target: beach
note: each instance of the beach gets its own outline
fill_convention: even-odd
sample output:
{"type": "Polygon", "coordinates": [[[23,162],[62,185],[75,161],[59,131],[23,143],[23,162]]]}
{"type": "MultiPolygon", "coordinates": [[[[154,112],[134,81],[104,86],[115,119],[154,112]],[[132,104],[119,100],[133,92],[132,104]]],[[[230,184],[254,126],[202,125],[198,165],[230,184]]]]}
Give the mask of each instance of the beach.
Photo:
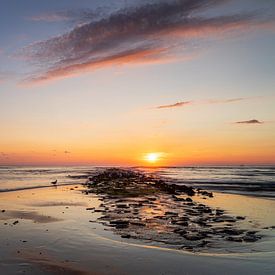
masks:
{"type": "Polygon", "coordinates": [[[28,189],[0,193],[0,254],[1,258],[0,269],[3,274],[107,274],[235,274],[245,272],[252,274],[273,274],[275,267],[274,259],[275,255],[275,221],[273,209],[275,209],[275,200],[273,199],[214,192],[212,199],[196,195],[192,197],[193,203],[201,203],[212,208],[221,208],[230,216],[245,216],[245,220],[240,223],[241,227],[251,230],[256,230],[261,237],[260,240],[242,245],[238,242],[232,242],[232,246],[224,247],[205,248],[200,251],[193,251],[186,249],[181,249],[153,240],[125,238],[116,230],[100,221],[102,216],[106,215],[102,209],[102,204],[104,200],[100,194],[87,193],[87,187],[79,183],[75,184],[28,189]]]}

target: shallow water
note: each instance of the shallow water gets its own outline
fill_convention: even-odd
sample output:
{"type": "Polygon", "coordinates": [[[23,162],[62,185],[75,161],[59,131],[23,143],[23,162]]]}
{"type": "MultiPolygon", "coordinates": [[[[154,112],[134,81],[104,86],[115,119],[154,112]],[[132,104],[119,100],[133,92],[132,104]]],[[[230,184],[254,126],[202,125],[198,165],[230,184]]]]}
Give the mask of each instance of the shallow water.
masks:
{"type": "MultiPolygon", "coordinates": [[[[164,178],[172,183],[191,185],[196,187],[215,191],[239,194],[244,194],[263,197],[275,197],[275,166],[224,166],[212,167],[160,167],[156,168],[136,167],[134,168],[147,173],[151,173],[164,178]]],[[[0,192],[15,190],[20,190],[39,187],[44,187],[51,186],[51,181],[58,180],[58,185],[62,185],[79,183],[83,183],[85,179],[72,178],[68,176],[83,176],[95,173],[105,167],[88,166],[46,167],[0,166],[0,192]]]]}

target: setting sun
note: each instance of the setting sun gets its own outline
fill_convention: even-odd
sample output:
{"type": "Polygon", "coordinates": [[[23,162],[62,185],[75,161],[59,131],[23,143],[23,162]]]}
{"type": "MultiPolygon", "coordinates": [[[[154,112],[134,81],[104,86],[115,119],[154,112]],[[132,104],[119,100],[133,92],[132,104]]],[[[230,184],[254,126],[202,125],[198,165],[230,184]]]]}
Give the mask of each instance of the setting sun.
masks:
{"type": "Polygon", "coordinates": [[[154,163],[160,160],[160,153],[149,153],[145,155],[145,159],[147,162],[154,163]]]}

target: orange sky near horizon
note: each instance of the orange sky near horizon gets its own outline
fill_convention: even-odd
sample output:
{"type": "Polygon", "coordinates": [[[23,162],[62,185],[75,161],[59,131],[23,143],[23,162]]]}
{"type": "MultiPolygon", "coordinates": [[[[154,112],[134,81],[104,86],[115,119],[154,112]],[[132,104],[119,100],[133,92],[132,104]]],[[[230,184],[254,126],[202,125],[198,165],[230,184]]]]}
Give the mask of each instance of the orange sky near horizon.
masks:
{"type": "Polygon", "coordinates": [[[61,146],[51,146],[47,145],[43,148],[41,144],[25,144],[25,146],[19,144],[17,148],[13,146],[7,151],[6,157],[2,158],[0,164],[52,165],[99,165],[146,166],[170,166],[193,165],[239,165],[243,164],[266,165],[270,165],[274,164],[274,152],[272,149],[272,141],[267,142],[265,147],[261,146],[257,147],[247,145],[245,140],[241,141],[237,147],[236,141],[214,140],[210,143],[206,143],[206,139],[201,138],[201,141],[191,140],[183,142],[172,140],[164,142],[150,142],[150,144],[140,144],[130,141],[123,143],[114,142],[113,144],[82,144],[81,148],[78,143],[69,147],[61,146]],[[147,154],[154,153],[158,155],[156,161],[151,161],[147,159],[147,154]]]}

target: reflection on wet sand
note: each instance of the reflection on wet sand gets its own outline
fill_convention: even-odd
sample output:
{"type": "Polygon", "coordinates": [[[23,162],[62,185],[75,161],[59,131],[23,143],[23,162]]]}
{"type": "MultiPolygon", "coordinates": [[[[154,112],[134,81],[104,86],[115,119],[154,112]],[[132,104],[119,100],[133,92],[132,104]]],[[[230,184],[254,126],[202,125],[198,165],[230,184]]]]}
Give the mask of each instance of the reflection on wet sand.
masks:
{"type": "Polygon", "coordinates": [[[71,202],[61,201],[57,202],[53,201],[49,201],[47,202],[43,202],[31,203],[30,206],[41,207],[46,207],[63,206],[87,206],[87,204],[83,202],[71,202]]]}
{"type": "MultiPolygon", "coordinates": [[[[10,210],[0,213],[0,220],[20,219],[23,220],[32,220],[33,222],[42,223],[48,223],[60,221],[63,219],[52,217],[53,216],[42,215],[37,212],[33,211],[23,211],[10,210]]],[[[16,223],[16,221],[12,223],[14,225],[18,223],[18,220],[16,223]]]]}
{"type": "Polygon", "coordinates": [[[50,255],[44,251],[39,253],[39,255],[36,251],[26,250],[25,251],[21,251],[21,253],[18,253],[17,257],[18,257],[24,261],[35,265],[40,269],[45,272],[52,274],[56,274],[81,275],[86,275],[88,274],[95,275],[99,273],[88,272],[84,270],[81,269],[76,263],[72,263],[67,260],[59,260],[56,258],[50,255]]]}

